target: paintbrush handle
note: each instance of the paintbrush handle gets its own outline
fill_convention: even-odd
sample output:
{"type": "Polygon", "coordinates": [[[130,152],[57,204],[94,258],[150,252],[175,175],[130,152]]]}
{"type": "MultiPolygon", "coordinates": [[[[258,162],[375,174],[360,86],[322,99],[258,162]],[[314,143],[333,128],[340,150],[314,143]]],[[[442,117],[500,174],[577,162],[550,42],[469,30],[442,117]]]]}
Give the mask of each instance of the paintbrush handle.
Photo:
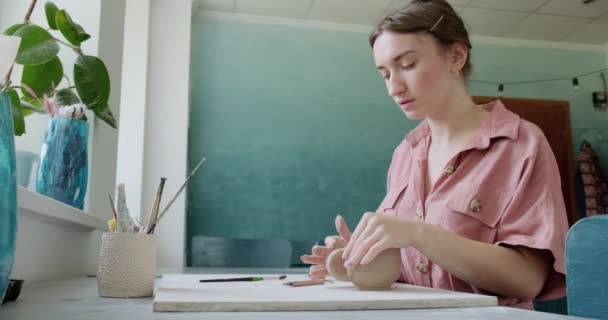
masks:
{"type": "Polygon", "coordinates": [[[170,201],[160,214],[158,215],[157,222],[162,218],[169,209],[173,203],[178,197],[184,189],[190,179],[196,172],[206,159],[204,156],[194,169],[189,175],[181,186],[176,194],[170,201]]]}
{"type": "Polygon", "coordinates": [[[190,179],[196,172],[206,159],[207,158],[203,157],[194,169],[189,175],[181,186],[178,191],[165,207],[161,213],[157,215],[156,221],[152,224],[150,228],[148,228],[147,233],[150,234],[154,232],[156,226],[174,202],[185,188],[187,184],[190,179]]]}
{"type": "Polygon", "coordinates": [[[148,221],[146,225],[146,226],[141,230],[146,232],[151,229],[152,226],[156,223],[158,216],[158,212],[165,182],[167,179],[163,177],[163,178],[160,179],[160,183],[154,199],[153,205],[150,212],[148,217],[148,221]]]}
{"type": "Polygon", "coordinates": [[[264,280],[264,278],[262,277],[243,277],[239,278],[235,278],[215,279],[206,279],[200,280],[198,281],[202,283],[205,282],[229,282],[248,281],[257,281],[264,280]]]}

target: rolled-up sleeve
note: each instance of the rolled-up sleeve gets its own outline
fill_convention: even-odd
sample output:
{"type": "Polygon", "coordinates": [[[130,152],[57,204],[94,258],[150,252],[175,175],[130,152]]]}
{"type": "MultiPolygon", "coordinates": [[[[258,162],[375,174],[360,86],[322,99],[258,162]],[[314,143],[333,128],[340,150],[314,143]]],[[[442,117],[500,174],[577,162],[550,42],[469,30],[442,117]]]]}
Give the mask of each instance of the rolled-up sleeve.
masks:
{"type": "Polygon", "coordinates": [[[557,163],[550,147],[544,136],[541,135],[540,139],[529,145],[532,150],[527,154],[532,155],[524,160],[525,164],[522,169],[520,181],[514,193],[511,201],[503,215],[497,227],[496,244],[504,244],[514,246],[523,246],[531,248],[550,251],[554,260],[542,291],[536,299],[543,300],[565,296],[565,240],[568,227],[567,215],[561,188],[560,176],[557,163]]]}

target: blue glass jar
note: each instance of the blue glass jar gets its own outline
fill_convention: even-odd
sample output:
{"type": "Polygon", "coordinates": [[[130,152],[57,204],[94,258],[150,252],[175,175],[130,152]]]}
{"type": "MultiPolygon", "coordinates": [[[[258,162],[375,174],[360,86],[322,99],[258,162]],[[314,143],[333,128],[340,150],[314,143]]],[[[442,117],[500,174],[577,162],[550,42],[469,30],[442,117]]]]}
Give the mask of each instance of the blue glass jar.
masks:
{"type": "Polygon", "coordinates": [[[0,302],[4,297],[12,267],[14,255],[17,223],[17,194],[14,138],[14,134],[12,112],[12,108],[8,96],[4,94],[0,94],[0,302]]]}
{"type": "Polygon", "coordinates": [[[39,168],[36,181],[36,191],[39,193],[79,209],[83,209],[85,196],[87,191],[88,169],[87,149],[89,125],[86,121],[55,116],[51,118],[47,127],[42,148],[39,168]]]}

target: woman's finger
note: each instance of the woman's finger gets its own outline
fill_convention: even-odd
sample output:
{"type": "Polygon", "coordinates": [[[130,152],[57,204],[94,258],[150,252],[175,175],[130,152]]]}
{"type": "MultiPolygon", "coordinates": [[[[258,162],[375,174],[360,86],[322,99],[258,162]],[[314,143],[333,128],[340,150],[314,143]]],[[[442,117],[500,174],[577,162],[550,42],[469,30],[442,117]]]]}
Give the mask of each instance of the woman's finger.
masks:
{"type": "Polygon", "coordinates": [[[325,262],[327,258],[326,256],[308,255],[304,255],[302,256],[301,257],[301,261],[307,264],[317,265],[321,264],[325,264],[325,262]]]}
{"type": "Polygon", "coordinates": [[[330,248],[335,248],[334,246],[338,238],[341,238],[338,236],[327,236],[324,240],[326,246],[330,248]]]}
{"type": "Polygon", "coordinates": [[[366,229],[368,221],[372,215],[370,212],[364,214],[362,218],[358,224],[353,234],[352,235],[350,240],[344,250],[342,257],[343,260],[348,260],[349,257],[355,245],[357,245],[358,239],[361,233],[366,229]]]}
{"type": "Polygon", "coordinates": [[[330,254],[333,250],[332,248],[329,248],[325,246],[321,246],[315,245],[312,250],[312,254],[314,255],[321,256],[326,256],[330,254]]]}
{"type": "Polygon", "coordinates": [[[386,239],[382,239],[371,247],[368,251],[366,255],[362,258],[360,264],[365,265],[372,261],[383,251],[389,248],[388,242],[386,239]]]}
{"type": "Polygon", "coordinates": [[[328,275],[327,269],[323,266],[315,265],[316,266],[312,266],[309,270],[308,276],[312,279],[319,279],[323,278],[327,275],[328,275]]]}
{"type": "Polygon", "coordinates": [[[337,215],[335,221],[335,225],[339,235],[347,242],[349,241],[352,236],[352,234],[346,223],[344,219],[341,215],[337,215]]]}
{"type": "Polygon", "coordinates": [[[376,228],[373,232],[367,233],[362,237],[359,245],[353,249],[351,256],[345,263],[345,268],[355,268],[360,262],[362,258],[366,255],[370,248],[380,241],[383,237],[383,233],[380,228],[376,228]]]}
{"type": "Polygon", "coordinates": [[[347,241],[345,241],[343,237],[337,236],[330,236],[325,239],[326,245],[328,248],[335,249],[343,248],[347,245],[347,241]]]}
{"type": "Polygon", "coordinates": [[[362,231],[358,237],[358,238],[351,251],[350,256],[356,251],[360,251],[361,250],[361,246],[366,246],[368,245],[364,242],[373,235],[379,230],[377,225],[378,221],[377,217],[374,215],[367,220],[367,224],[365,230],[362,231]]]}

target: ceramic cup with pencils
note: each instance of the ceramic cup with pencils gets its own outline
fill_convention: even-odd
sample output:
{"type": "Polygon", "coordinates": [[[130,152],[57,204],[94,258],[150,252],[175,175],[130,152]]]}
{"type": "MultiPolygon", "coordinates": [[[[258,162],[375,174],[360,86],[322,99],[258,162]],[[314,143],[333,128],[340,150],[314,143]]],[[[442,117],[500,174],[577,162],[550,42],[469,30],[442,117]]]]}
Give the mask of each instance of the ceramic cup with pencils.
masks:
{"type": "Polygon", "coordinates": [[[114,233],[104,233],[102,237],[97,277],[98,295],[104,297],[130,298],[133,297],[147,297],[153,295],[156,273],[156,262],[157,264],[156,248],[157,240],[155,234],[129,233],[112,232],[114,233]]]}
{"type": "Polygon", "coordinates": [[[145,297],[153,295],[156,274],[157,250],[157,239],[154,232],[162,218],[167,213],[171,206],[206,159],[204,156],[189,175],[174,196],[161,212],[159,209],[166,178],[161,178],[159,186],[146,224],[142,226],[130,216],[126,207],[126,194],[124,184],[119,184],[118,189],[117,206],[109,195],[110,204],[114,218],[108,221],[108,228],[111,232],[103,234],[100,252],[97,278],[98,292],[101,297],[145,297]]]}

